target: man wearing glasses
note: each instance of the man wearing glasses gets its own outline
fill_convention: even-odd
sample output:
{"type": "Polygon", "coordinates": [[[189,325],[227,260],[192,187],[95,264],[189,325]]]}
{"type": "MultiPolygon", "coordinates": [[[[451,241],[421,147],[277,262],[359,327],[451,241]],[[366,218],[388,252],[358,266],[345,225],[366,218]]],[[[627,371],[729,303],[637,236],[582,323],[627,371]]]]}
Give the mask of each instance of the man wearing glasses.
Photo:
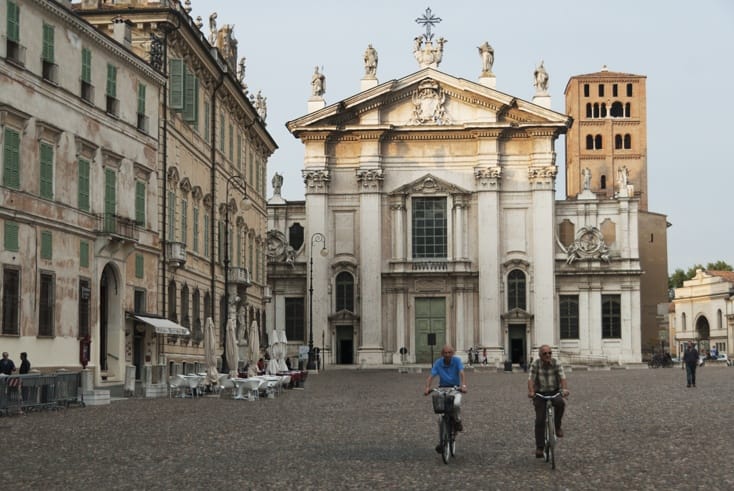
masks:
{"type": "Polygon", "coordinates": [[[536,392],[542,395],[552,395],[560,390],[563,396],[552,399],[554,409],[556,433],[557,437],[563,437],[563,431],[561,426],[565,405],[564,399],[569,393],[565,373],[562,365],[559,360],[552,358],[552,351],[549,345],[542,345],[539,349],[539,359],[535,360],[530,366],[528,382],[528,397],[533,400],[536,415],[535,422],[535,436],[536,450],[535,454],[537,458],[543,458],[545,423],[545,400],[535,397],[536,392]]]}

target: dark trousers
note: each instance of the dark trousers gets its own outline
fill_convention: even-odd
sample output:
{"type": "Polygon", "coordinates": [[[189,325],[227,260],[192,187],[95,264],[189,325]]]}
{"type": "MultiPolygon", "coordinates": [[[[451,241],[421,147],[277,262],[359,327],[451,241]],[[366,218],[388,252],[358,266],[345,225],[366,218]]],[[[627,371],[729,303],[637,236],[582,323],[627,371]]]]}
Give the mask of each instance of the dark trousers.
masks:
{"type": "MultiPolygon", "coordinates": [[[[535,421],[535,434],[536,448],[541,449],[544,447],[545,417],[545,413],[546,401],[539,398],[534,398],[533,402],[535,409],[536,416],[535,421]]],[[[556,429],[561,428],[562,419],[565,408],[565,401],[563,397],[557,397],[551,401],[554,407],[554,419],[556,429]]]]}
{"type": "Polygon", "coordinates": [[[691,364],[692,363],[686,363],[686,367],[687,385],[691,386],[691,385],[695,386],[696,382],[696,369],[697,367],[695,363],[691,364]]]}

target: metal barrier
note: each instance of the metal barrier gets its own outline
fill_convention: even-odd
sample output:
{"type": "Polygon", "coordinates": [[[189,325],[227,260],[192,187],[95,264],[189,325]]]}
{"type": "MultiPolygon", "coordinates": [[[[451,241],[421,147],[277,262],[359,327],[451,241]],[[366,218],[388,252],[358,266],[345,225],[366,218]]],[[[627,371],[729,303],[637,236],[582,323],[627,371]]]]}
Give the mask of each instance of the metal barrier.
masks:
{"type": "Polygon", "coordinates": [[[42,375],[33,374],[25,375],[16,375],[0,377],[0,415],[7,415],[26,411],[42,409],[57,409],[61,407],[67,407],[73,403],[83,406],[84,402],[80,398],[80,373],[59,373],[42,375]]]}

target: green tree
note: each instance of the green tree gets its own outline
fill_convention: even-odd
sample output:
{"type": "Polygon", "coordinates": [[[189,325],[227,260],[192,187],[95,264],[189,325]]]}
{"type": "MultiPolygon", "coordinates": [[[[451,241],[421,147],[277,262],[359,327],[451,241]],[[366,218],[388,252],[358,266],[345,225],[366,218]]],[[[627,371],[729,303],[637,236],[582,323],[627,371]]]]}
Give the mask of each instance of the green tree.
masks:
{"type": "Polygon", "coordinates": [[[670,289],[682,287],[684,281],[691,279],[695,276],[698,269],[713,271],[733,271],[734,269],[731,265],[721,260],[714,262],[709,262],[705,267],[700,264],[696,264],[692,266],[686,271],[679,268],[675,270],[673,274],[669,276],[669,281],[668,285],[670,289]]]}

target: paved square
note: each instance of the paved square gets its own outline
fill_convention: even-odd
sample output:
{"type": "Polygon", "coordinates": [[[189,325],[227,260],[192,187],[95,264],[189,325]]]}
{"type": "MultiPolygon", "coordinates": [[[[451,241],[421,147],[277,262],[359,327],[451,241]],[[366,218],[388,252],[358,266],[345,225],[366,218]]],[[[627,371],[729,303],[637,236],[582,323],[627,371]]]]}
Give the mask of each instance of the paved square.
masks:
{"type": "Polygon", "coordinates": [[[465,398],[463,413],[465,431],[457,439],[457,456],[447,467],[435,451],[437,429],[430,399],[420,394],[427,372],[402,374],[394,370],[331,370],[309,376],[305,390],[289,390],[279,397],[252,402],[203,398],[199,400],[166,399],[117,401],[108,406],[80,408],[0,418],[0,427],[6,447],[2,479],[16,489],[209,489],[220,486],[235,489],[529,489],[541,486],[547,489],[731,489],[734,485],[734,425],[732,421],[734,368],[704,367],[698,372],[698,389],[686,389],[684,371],[679,368],[648,370],[578,371],[568,373],[571,393],[564,422],[565,437],[557,449],[557,470],[533,456],[533,410],[526,396],[526,374],[489,371],[468,371],[469,394],[465,398]]]}

